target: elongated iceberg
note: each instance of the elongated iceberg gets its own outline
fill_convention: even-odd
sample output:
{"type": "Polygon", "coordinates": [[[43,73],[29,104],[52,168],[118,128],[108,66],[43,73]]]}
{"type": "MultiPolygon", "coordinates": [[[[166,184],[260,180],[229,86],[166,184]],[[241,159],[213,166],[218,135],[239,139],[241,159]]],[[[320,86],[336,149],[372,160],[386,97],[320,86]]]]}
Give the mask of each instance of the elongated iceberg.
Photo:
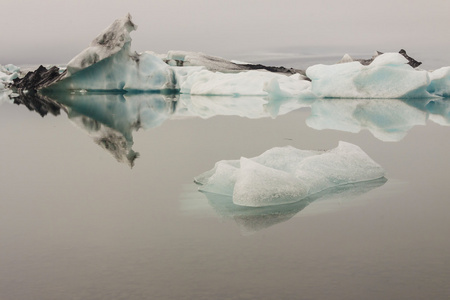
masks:
{"type": "MultiPolygon", "coordinates": [[[[138,91],[193,94],[198,95],[268,95],[266,85],[273,80],[292,94],[299,94],[304,90],[309,90],[309,83],[301,70],[289,69],[282,67],[271,67],[243,63],[239,64],[220,58],[199,53],[180,51],[171,51],[165,56],[148,51],[140,53],[131,51],[131,38],[130,33],[137,28],[129,14],[123,18],[117,20],[97,36],[88,47],[70,61],[66,69],[55,81],[52,76],[52,82],[40,82],[36,84],[32,83],[34,89],[45,89],[49,91],[68,91],[75,90],[129,92],[138,91]]],[[[18,80],[15,86],[29,88],[30,84],[18,80]]]]}
{"type": "MultiPolygon", "coordinates": [[[[14,79],[13,87],[22,90],[37,90],[46,93],[75,91],[80,90],[91,92],[148,92],[168,94],[177,94],[235,96],[263,96],[271,99],[290,98],[308,99],[321,98],[415,98],[450,97],[450,72],[448,67],[431,72],[416,69],[421,63],[407,55],[403,49],[398,53],[378,53],[370,59],[354,59],[347,55],[338,63],[333,65],[315,65],[308,68],[306,72],[298,69],[237,62],[205,54],[185,51],[170,51],[166,54],[159,54],[149,51],[138,53],[131,50],[131,32],[137,29],[129,14],[115,21],[92,41],[89,46],[71,60],[65,68],[54,67],[47,69],[42,66],[21,78],[7,77],[9,81],[14,79]]],[[[6,89],[5,79],[0,79],[0,89],[6,89]]]]}
{"type": "Polygon", "coordinates": [[[284,204],[297,202],[306,197],[329,188],[347,184],[372,180],[384,177],[384,170],[356,145],[344,142],[340,142],[337,148],[327,151],[300,150],[290,146],[270,149],[259,156],[252,158],[242,158],[238,160],[221,161],[217,163],[213,169],[202,174],[193,180],[200,185],[200,191],[232,196],[234,204],[243,206],[258,207],[284,204]]]}

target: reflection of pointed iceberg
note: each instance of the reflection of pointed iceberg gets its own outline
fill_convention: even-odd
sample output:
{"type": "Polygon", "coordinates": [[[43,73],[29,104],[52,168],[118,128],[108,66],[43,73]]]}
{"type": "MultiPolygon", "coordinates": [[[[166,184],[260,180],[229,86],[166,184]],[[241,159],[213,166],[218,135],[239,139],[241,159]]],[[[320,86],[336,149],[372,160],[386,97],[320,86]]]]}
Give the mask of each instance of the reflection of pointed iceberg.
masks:
{"type": "Polygon", "coordinates": [[[306,197],[329,188],[341,185],[377,179],[384,176],[384,170],[357,146],[344,142],[340,142],[338,147],[332,150],[324,152],[299,150],[292,147],[276,148],[267,151],[260,156],[249,159],[243,157],[239,160],[218,162],[212,170],[206,172],[195,178],[195,182],[201,185],[200,190],[207,192],[225,195],[233,197],[233,203],[241,206],[260,207],[284,204],[297,202],[306,197]]]}
{"type": "Polygon", "coordinates": [[[132,149],[133,143],[133,139],[132,132],[142,128],[146,129],[156,127],[162,124],[173,113],[173,97],[159,94],[132,94],[128,95],[120,94],[89,94],[78,93],[74,94],[62,93],[51,95],[67,108],[68,116],[75,124],[89,133],[95,142],[110,153],[120,162],[125,162],[133,166],[135,159],[140,155],[132,149]]]}

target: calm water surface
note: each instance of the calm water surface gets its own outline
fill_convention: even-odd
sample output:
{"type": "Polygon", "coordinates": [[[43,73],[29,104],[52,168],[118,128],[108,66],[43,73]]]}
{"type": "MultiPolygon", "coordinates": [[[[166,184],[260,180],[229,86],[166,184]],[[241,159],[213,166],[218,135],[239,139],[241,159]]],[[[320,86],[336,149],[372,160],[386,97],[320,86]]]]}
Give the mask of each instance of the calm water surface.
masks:
{"type": "Polygon", "coordinates": [[[68,95],[46,98],[65,104],[57,117],[49,113],[43,118],[23,105],[15,105],[4,99],[0,109],[0,299],[391,299],[444,299],[450,296],[450,242],[448,235],[450,227],[449,170],[450,102],[423,100],[322,100],[310,101],[286,100],[269,102],[263,98],[191,97],[165,97],[158,95],[113,96],[93,95],[68,95]],[[275,146],[291,145],[301,149],[332,149],[341,140],[358,145],[386,170],[386,180],[348,186],[325,192],[295,204],[272,209],[248,210],[231,205],[230,199],[199,193],[192,178],[211,168],[218,160],[257,156],[275,146]]]}

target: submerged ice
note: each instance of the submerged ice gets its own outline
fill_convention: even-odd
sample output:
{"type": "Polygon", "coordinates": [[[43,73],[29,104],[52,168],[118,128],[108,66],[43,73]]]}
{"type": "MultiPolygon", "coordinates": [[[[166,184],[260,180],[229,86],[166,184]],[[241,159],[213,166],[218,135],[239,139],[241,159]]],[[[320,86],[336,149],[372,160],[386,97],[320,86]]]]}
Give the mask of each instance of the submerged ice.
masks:
{"type": "Polygon", "coordinates": [[[234,204],[242,206],[259,207],[298,202],[306,197],[332,187],[382,178],[384,174],[384,170],[356,145],[344,142],[340,142],[337,148],[327,151],[315,151],[301,150],[291,147],[273,148],[254,158],[242,158],[238,160],[219,161],[213,169],[202,174],[195,178],[195,182],[201,185],[199,189],[202,191],[224,195],[231,196],[234,204]]]}
{"type": "MultiPolygon", "coordinates": [[[[90,91],[155,92],[198,95],[261,96],[272,98],[394,98],[450,97],[450,72],[448,67],[431,72],[417,69],[420,63],[408,56],[403,49],[398,53],[377,53],[374,58],[366,60],[354,60],[346,54],[340,63],[332,65],[313,65],[305,71],[290,68],[265,66],[257,64],[239,63],[204,54],[184,51],[170,51],[166,54],[159,54],[149,51],[138,53],[131,50],[131,32],[137,29],[129,14],[123,18],[117,20],[97,36],[88,47],[70,61],[65,69],[55,70],[51,72],[40,70],[38,75],[15,79],[14,84],[18,89],[34,89],[46,92],[82,90],[90,91]],[[39,77],[39,82],[33,77],[39,77]]],[[[0,88],[5,89],[5,81],[12,81],[12,77],[5,78],[1,72],[0,88]]]]}

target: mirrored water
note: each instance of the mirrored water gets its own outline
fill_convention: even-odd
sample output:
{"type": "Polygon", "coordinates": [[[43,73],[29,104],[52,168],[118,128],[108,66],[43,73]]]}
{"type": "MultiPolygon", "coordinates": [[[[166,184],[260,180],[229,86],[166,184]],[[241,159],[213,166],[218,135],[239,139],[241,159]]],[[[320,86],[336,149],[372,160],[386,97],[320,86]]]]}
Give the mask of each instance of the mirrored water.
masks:
{"type": "Polygon", "coordinates": [[[40,96],[1,97],[0,116],[1,155],[0,160],[0,299],[431,299],[443,299],[450,295],[447,282],[450,277],[450,242],[448,238],[450,203],[448,194],[450,101],[441,99],[385,100],[343,99],[266,99],[262,97],[218,97],[148,94],[92,94],[75,93],[40,96]],[[199,192],[192,180],[195,176],[212,168],[217,161],[256,156],[273,147],[288,145],[301,149],[332,149],[340,140],[356,144],[387,171],[385,179],[343,186],[318,193],[296,203],[257,209],[237,206],[227,197],[199,192]]]}

